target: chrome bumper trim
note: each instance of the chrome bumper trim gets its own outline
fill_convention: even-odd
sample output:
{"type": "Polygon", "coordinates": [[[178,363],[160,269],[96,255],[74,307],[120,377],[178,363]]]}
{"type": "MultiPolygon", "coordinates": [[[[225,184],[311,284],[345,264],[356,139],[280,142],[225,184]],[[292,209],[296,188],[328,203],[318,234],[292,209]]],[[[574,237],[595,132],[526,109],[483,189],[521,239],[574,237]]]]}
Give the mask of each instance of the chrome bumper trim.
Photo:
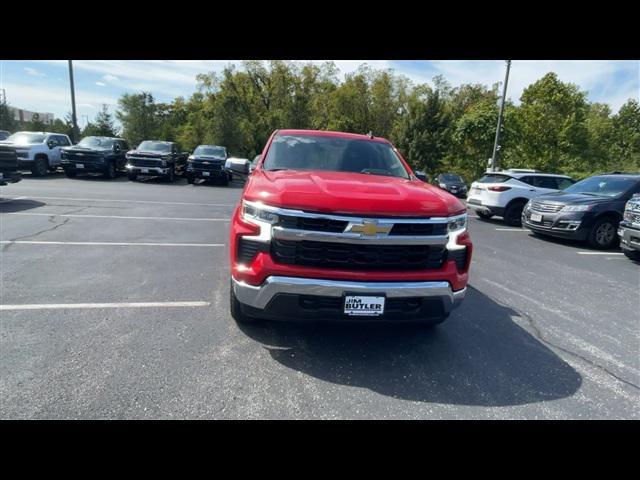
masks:
{"type": "Polygon", "coordinates": [[[133,165],[128,165],[126,166],[127,170],[141,171],[140,172],[142,175],[146,174],[146,172],[143,173],[142,170],[148,170],[149,174],[151,172],[164,175],[168,173],[169,169],[170,168],[150,167],[141,167],[133,165]]]}
{"type": "Polygon", "coordinates": [[[387,234],[368,236],[352,233],[338,233],[292,229],[277,226],[272,228],[272,237],[279,240],[288,240],[299,241],[306,240],[310,241],[372,245],[439,245],[443,246],[448,242],[448,235],[416,236],[388,235],[387,234]]]}
{"type": "Polygon", "coordinates": [[[410,282],[360,282],[277,276],[269,276],[261,286],[254,286],[232,279],[234,294],[241,303],[259,309],[264,309],[275,295],[285,293],[336,297],[340,297],[346,292],[365,294],[383,293],[389,298],[416,297],[442,298],[445,311],[449,312],[460,304],[466,293],[466,287],[458,291],[453,291],[449,283],[445,281],[410,282]]]}

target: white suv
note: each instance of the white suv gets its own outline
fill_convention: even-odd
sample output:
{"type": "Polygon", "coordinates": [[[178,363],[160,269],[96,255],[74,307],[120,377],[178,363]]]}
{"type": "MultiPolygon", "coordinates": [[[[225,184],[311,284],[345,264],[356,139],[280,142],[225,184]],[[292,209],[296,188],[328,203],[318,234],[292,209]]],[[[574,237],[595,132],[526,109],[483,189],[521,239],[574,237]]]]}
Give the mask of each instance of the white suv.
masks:
{"type": "Polygon", "coordinates": [[[67,135],[47,132],[16,132],[0,143],[13,146],[16,150],[18,161],[18,167],[21,169],[29,169],[34,176],[43,176],[49,171],[54,171],[60,163],[61,157],[61,148],[71,146],[72,142],[67,135]]]}
{"type": "Polygon", "coordinates": [[[487,219],[493,216],[501,216],[507,224],[520,227],[522,210],[529,200],[542,194],[563,190],[576,182],[570,177],[562,175],[538,173],[534,170],[513,169],[496,172],[486,172],[484,176],[471,184],[467,199],[467,206],[475,211],[480,218],[487,219]]]}

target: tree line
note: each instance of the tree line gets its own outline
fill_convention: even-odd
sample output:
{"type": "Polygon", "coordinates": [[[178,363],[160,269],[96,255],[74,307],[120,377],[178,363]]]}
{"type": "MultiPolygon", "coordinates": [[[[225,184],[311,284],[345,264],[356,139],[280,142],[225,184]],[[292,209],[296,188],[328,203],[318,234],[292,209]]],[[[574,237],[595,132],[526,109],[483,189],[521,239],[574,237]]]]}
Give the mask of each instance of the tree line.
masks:
{"type": "MultiPolygon", "coordinates": [[[[188,98],[179,97],[168,103],[157,102],[151,93],[122,94],[115,115],[122,126],[122,132],[118,132],[112,115],[105,105],[94,121],[83,130],[82,135],[120,134],[134,145],[145,139],[175,140],[188,150],[205,143],[224,145],[232,155],[250,158],[261,152],[270,134],[276,129],[288,128],[337,130],[358,133],[368,133],[389,138],[413,167],[434,174],[447,171],[459,173],[468,181],[478,178],[485,170],[492,153],[500,99],[499,85],[465,84],[454,88],[441,76],[434,77],[432,84],[413,84],[409,79],[390,70],[375,70],[365,64],[342,80],[333,61],[319,65],[279,61],[245,61],[240,69],[231,65],[221,72],[197,75],[198,91],[188,98]]],[[[521,95],[519,106],[507,101],[498,162],[502,168],[517,167],[564,173],[580,178],[604,171],[640,171],[640,106],[637,99],[629,99],[614,115],[607,104],[588,102],[586,93],[573,84],[560,81],[555,73],[550,72],[526,88],[521,95]]],[[[69,116],[52,127],[72,132],[69,116]]]]}

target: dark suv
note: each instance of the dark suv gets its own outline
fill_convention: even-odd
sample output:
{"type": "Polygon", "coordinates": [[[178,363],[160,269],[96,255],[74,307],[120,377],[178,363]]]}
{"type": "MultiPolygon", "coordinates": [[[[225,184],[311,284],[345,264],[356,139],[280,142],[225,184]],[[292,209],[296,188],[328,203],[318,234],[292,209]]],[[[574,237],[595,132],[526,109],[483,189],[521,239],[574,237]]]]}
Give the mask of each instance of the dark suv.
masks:
{"type": "Polygon", "coordinates": [[[15,183],[21,181],[21,174],[18,170],[18,159],[16,149],[8,145],[0,145],[0,186],[8,185],[6,183],[15,183]]]}
{"type": "Polygon", "coordinates": [[[102,173],[105,178],[112,179],[116,177],[118,171],[124,171],[126,163],[125,155],[128,149],[128,145],[124,139],[100,136],[89,136],[84,138],[76,145],[61,150],[61,165],[64,170],[67,177],[74,178],[79,173],[102,173]]]}
{"type": "Polygon", "coordinates": [[[590,177],[574,184],[563,191],[541,195],[529,201],[523,210],[522,225],[535,233],[585,241],[595,248],[605,249],[614,247],[618,243],[617,231],[619,222],[622,221],[625,204],[633,195],[640,192],[640,174],[626,174],[615,173],[590,177]]]}
{"type": "Polygon", "coordinates": [[[460,198],[466,198],[467,194],[467,187],[463,179],[459,175],[450,173],[443,173],[436,176],[433,183],[443,189],[447,191],[453,195],[460,198]]]}
{"type": "Polygon", "coordinates": [[[184,173],[188,155],[181,152],[177,143],[173,142],[150,140],[141,142],[136,149],[129,151],[126,155],[128,175],[129,179],[134,181],[140,176],[160,176],[165,178],[170,182],[174,182],[175,176],[184,173]]]}
{"type": "Polygon", "coordinates": [[[225,147],[214,145],[199,145],[188,158],[186,169],[186,176],[189,184],[195,184],[195,179],[216,180],[227,186],[229,180],[229,175],[225,167],[225,163],[228,156],[225,147]]]}

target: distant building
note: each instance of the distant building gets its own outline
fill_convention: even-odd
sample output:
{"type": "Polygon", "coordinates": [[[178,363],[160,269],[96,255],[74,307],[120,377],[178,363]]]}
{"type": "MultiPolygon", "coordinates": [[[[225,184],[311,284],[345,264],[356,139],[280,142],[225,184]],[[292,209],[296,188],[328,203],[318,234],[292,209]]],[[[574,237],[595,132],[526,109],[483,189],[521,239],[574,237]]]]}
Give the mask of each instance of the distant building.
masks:
{"type": "Polygon", "coordinates": [[[54,119],[54,114],[46,112],[35,112],[17,108],[11,107],[7,107],[13,112],[14,120],[22,122],[28,122],[32,121],[35,114],[37,113],[39,117],[40,121],[49,124],[53,123],[54,119]]]}

